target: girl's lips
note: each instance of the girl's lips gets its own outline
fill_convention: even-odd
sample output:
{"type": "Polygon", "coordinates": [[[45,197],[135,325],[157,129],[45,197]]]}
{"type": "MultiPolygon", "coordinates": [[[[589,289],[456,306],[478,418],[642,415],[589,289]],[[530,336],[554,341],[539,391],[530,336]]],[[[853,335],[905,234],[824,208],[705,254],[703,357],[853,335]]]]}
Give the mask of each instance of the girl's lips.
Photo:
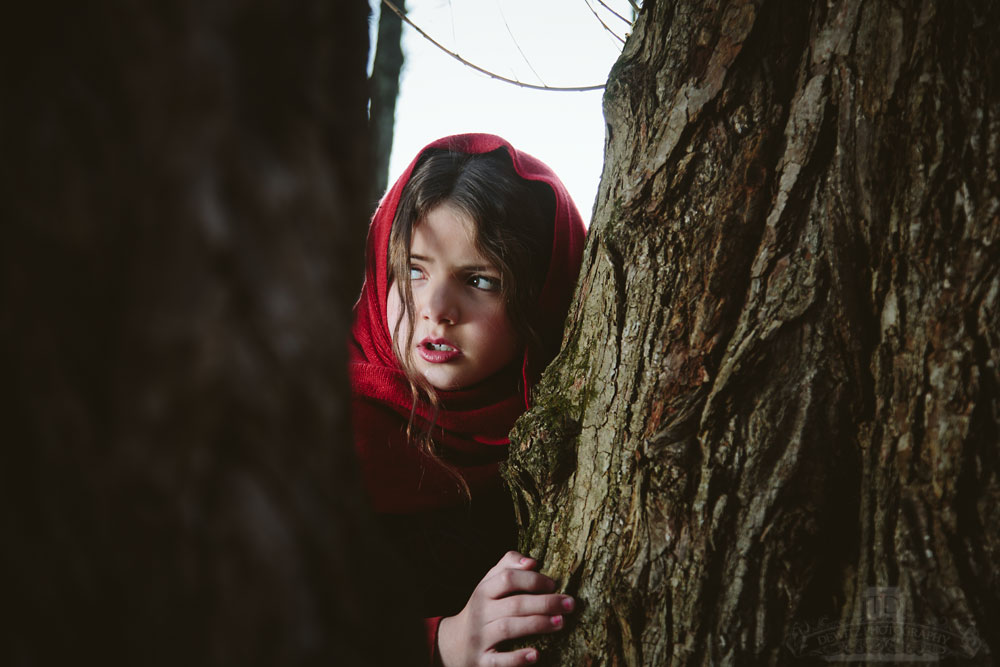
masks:
{"type": "Polygon", "coordinates": [[[458,357],[463,353],[452,343],[445,339],[438,339],[424,338],[417,346],[417,351],[421,358],[430,363],[446,363],[458,357]]]}

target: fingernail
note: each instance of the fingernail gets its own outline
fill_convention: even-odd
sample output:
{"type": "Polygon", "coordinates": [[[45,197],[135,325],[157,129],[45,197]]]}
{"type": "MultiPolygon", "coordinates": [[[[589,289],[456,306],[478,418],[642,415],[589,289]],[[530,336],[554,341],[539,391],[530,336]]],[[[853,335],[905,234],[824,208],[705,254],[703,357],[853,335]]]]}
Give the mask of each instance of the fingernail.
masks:
{"type": "Polygon", "coordinates": [[[567,597],[562,600],[562,607],[568,612],[573,610],[574,606],[574,599],[570,597],[567,597]]]}
{"type": "Polygon", "coordinates": [[[557,627],[561,627],[563,623],[563,617],[560,615],[555,616],[551,617],[551,621],[554,626],[557,627]]]}
{"type": "Polygon", "coordinates": [[[529,562],[530,562],[531,559],[526,557],[522,557],[520,560],[520,564],[523,565],[529,562]]]}
{"type": "Polygon", "coordinates": [[[538,658],[538,652],[532,651],[526,654],[525,658],[527,662],[532,663],[536,662],[538,658]]]}

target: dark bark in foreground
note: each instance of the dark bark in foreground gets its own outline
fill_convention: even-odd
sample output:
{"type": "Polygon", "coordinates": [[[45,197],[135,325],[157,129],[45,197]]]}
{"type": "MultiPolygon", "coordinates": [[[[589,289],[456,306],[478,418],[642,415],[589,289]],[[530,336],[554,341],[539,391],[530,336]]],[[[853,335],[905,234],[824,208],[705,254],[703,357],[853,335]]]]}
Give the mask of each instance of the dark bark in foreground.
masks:
{"type": "Polygon", "coordinates": [[[0,532],[0,664],[207,665],[408,664],[422,652],[417,624],[395,603],[402,598],[380,563],[359,486],[348,427],[345,341],[361,268],[367,188],[366,88],[367,4],[304,1],[142,3],[102,1],[7,6],[2,26],[0,137],[3,240],[0,244],[0,532]]]}
{"type": "MultiPolygon", "coordinates": [[[[541,381],[535,409],[518,423],[508,472],[524,526],[522,546],[583,603],[562,638],[538,641],[550,664],[626,665],[787,664],[824,648],[812,631],[874,627],[871,587],[888,588],[901,605],[889,622],[897,636],[920,625],[937,627],[950,655],[986,664],[1000,654],[1000,434],[1000,267],[998,171],[1000,160],[1000,73],[995,26],[1000,25],[1000,5],[993,3],[783,1],[712,3],[648,0],[605,94],[609,141],[596,213],[563,352],[541,381]]],[[[880,650],[898,657],[917,648],[899,641],[880,650]]]]}
{"type": "MultiPolygon", "coordinates": [[[[369,200],[372,212],[388,186],[389,163],[393,144],[396,102],[398,98],[401,69],[404,63],[404,56],[401,46],[402,20],[384,4],[380,13],[375,54],[371,79],[370,124],[375,175],[369,200]]],[[[396,0],[395,5],[401,11],[406,12],[405,0],[396,0]]]]}

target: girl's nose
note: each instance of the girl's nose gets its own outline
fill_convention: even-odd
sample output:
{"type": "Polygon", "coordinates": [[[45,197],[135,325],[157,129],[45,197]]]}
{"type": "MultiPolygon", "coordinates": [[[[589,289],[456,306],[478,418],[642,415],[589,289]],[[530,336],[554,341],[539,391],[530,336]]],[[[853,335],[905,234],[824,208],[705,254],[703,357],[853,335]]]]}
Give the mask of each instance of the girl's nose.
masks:
{"type": "Polygon", "coordinates": [[[420,306],[420,314],[423,319],[436,323],[444,323],[453,324],[457,323],[459,316],[459,310],[456,296],[452,288],[446,283],[433,283],[426,286],[420,306]]]}

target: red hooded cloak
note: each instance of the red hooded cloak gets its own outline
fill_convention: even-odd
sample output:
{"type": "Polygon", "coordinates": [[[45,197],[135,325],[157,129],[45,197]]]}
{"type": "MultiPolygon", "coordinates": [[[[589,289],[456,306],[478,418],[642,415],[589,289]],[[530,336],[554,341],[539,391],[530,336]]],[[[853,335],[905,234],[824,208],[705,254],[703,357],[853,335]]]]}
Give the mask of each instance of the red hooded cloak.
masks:
{"type": "Polygon", "coordinates": [[[528,408],[530,388],[558,350],[569,301],[580,267],[585,234],[584,224],[564,185],[546,165],[496,136],[479,133],[445,137],[424,148],[384,197],[371,223],[367,240],[365,281],[355,311],[350,354],[350,374],[353,395],[352,416],[356,449],[369,495],[388,536],[401,556],[399,563],[416,587],[422,615],[430,617],[427,624],[432,663],[436,663],[436,634],[440,616],[458,613],[480,579],[516,541],[510,494],[502,485],[497,466],[506,458],[509,432],[515,420],[528,408]],[[526,351],[522,360],[479,384],[459,391],[439,391],[440,409],[434,417],[424,405],[417,405],[414,428],[425,432],[433,417],[433,437],[440,455],[462,475],[470,490],[471,503],[455,477],[409,442],[406,433],[413,403],[410,385],[394,355],[387,315],[389,237],[401,194],[422,153],[430,148],[475,154],[505,150],[520,177],[548,185],[554,195],[552,244],[547,273],[539,298],[536,327],[543,344],[540,350],[526,351]]]}

